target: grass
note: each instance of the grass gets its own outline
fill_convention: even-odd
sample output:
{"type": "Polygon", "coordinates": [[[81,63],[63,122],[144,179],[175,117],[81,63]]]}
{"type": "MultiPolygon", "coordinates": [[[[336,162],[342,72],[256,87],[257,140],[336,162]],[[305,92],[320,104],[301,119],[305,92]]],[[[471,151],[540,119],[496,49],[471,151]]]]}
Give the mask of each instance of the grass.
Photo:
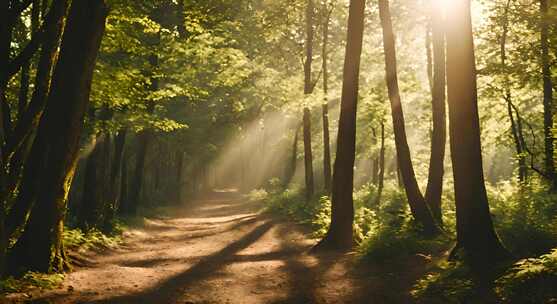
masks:
{"type": "MultiPolygon", "coordinates": [[[[463,263],[434,260],[431,270],[415,283],[412,293],[417,303],[557,303],[557,218],[557,194],[553,193],[541,182],[533,179],[529,184],[520,184],[507,182],[487,187],[495,227],[504,244],[517,257],[516,261],[495,267],[487,281],[485,277],[478,277],[463,263]]],[[[454,242],[456,221],[455,217],[454,198],[450,185],[446,185],[443,198],[444,220],[446,234],[432,239],[424,238],[412,218],[404,192],[393,183],[388,183],[385,187],[380,205],[374,205],[376,194],[375,186],[368,184],[354,192],[355,219],[353,228],[358,251],[362,259],[383,261],[418,254],[429,255],[439,255],[454,242]]],[[[249,199],[264,201],[268,212],[285,215],[300,223],[310,226],[315,238],[323,237],[330,223],[331,203],[327,196],[319,195],[307,203],[301,189],[296,187],[284,190],[274,187],[251,192],[249,199]]]]}

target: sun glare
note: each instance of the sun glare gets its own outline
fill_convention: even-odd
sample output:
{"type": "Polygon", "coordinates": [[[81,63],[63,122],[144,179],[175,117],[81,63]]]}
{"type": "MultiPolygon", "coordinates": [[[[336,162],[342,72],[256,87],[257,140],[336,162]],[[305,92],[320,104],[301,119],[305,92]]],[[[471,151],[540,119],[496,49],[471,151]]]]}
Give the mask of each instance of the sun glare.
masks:
{"type": "Polygon", "coordinates": [[[451,2],[451,0],[432,0],[434,8],[435,7],[440,8],[444,11],[446,11],[449,6],[451,2]]]}

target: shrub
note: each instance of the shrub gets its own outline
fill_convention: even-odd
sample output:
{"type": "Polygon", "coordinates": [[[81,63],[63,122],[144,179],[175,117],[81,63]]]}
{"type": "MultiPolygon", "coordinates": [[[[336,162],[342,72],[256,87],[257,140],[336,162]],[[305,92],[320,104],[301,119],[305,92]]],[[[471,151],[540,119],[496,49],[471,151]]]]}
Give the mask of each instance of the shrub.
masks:
{"type": "Polygon", "coordinates": [[[53,274],[47,274],[32,272],[28,272],[18,279],[11,277],[6,278],[0,281],[0,293],[6,293],[21,292],[27,290],[31,288],[50,289],[57,287],[62,283],[64,279],[64,275],[59,273],[53,274]]]}
{"type": "Polygon", "coordinates": [[[92,229],[85,233],[78,229],[73,229],[65,228],[63,234],[63,238],[64,246],[69,249],[76,251],[84,251],[92,248],[99,247],[104,248],[113,247],[117,245],[121,240],[120,235],[107,235],[96,229],[92,229]]]}
{"type": "Polygon", "coordinates": [[[496,281],[496,291],[503,302],[522,303],[553,303],[557,302],[557,267],[557,248],[550,253],[543,255],[537,258],[524,259],[517,262],[506,274],[496,281]]]}

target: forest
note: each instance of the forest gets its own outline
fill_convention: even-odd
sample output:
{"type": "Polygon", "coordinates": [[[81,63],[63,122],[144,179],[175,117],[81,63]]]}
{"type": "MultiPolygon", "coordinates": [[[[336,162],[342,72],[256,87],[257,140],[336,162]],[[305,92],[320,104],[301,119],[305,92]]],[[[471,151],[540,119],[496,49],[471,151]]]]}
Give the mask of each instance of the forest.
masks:
{"type": "Polygon", "coordinates": [[[557,303],[557,0],[0,0],[0,303],[456,303],[557,303]]]}

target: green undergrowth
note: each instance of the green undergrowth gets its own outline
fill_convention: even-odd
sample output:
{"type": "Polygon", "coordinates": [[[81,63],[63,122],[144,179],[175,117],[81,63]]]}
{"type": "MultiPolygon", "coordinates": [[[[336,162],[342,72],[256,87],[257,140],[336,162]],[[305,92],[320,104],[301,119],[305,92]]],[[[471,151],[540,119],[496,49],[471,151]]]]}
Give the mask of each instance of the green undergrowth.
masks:
{"type": "Polygon", "coordinates": [[[470,270],[463,263],[441,263],[435,271],[429,273],[417,282],[412,292],[417,302],[428,303],[557,303],[557,225],[557,196],[553,193],[541,182],[534,180],[527,184],[519,185],[507,182],[487,187],[491,210],[496,230],[504,244],[516,258],[515,262],[496,267],[488,281],[478,280],[470,270]]]}
{"type": "Polygon", "coordinates": [[[417,303],[448,304],[456,303],[509,303],[526,304],[557,303],[557,252],[557,248],[548,253],[535,258],[521,259],[511,264],[505,264],[495,267],[489,279],[479,278],[463,263],[455,262],[440,262],[436,271],[429,273],[417,281],[411,292],[417,303]]]}
{"type": "MultiPolygon", "coordinates": [[[[354,208],[355,216],[353,229],[358,251],[363,259],[393,259],[404,255],[425,254],[439,250],[444,247],[448,240],[448,234],[435,238],[425,238],[420,235],[419,230],[412,219],[404,192],[394,184],[387,184],[383,192],[381,202],[377,205],[376,200],[377,191],[374,185],[367,184],[354,193],[354,208]]],[[[331,203],[329,197],[324,195],[317,195],[307,203],[304,194],[299,188],[287,189],[282,191],[260,189],[252,191],[249,195],[249,199],[265,201],[266,211],[286,216],[310,227],[314,238],[320,238],[325,235],[330,224],[331,210],[331,203]]]]}
{"type": "MultiPolygon", "coordinates": [[[[432,259],[428,273],[415,282],[412,294],[418,303],[557,303],[557,228],[557,194],[552,193],[542,182],[533,179],[529,184],[520,184],[508,182],[487,186],[490,205],[495,227],[502,241],[516,259],[503,265],[495,267],[488,279],[476,275],[462,263],[448,262],[444,259],[432,259]]],[[[372,185],[365,185],[354,192],[354,206],[355,210],[354,231],[358,251],[363,260],[380,261],[403,258],[410,255],[421,254],[428,256],[439,257],[454,243],[456,220],[452,185],[446,185],[443,197],[443,218],[445,233],[437,238],[424,238],[412,218],[404,191],[391,182],[385,186],[380,204],[375,204],[376,188],[372,185]]],[[[267,212],[283,215],[310,227],[314,238],[324,237],[330,223],[331,207],[330,198],[320,194],[307,203],[303,191],[296,187],[283,190],[276,187],[269,187],[251,192],[248,198],[264,202],[267,212]]]]}
{"type": "Polygon", "coordinates": [[[0,293],[10,293],[23,292],[28,291],[34,289],[52,289],[60,286],[64,279],[64,274],[57,273],[51,274],[46,274],[34,272],[28,272],[20,278],[8,277],[0,281],[0,293]]]}
{"type": "MultiPolygon", "coordinates": [[[[127,219],[123,220],[115,220],[109,232],[103,232],[97,229],[91,229],[85,232],[78,228],[74,228],[66,226],[62,235],[62,240],[66,251],[77,253],[82,253],[90,250],[111,248],[117,246],[122,240],[122,233],[127,229],[135,224],[127,219]]],[[[34,272],[28,272],[19,277],[7,277],[0,280],[0,294],[27,292],[34,289],[52,289],[57,287],[64,281],[64,274],[60,273],[49,273],[49,274],[34,272]]]]}
{"type": "Polygon", "coordinates": [[[81,229],[76,228],[74,229],[65,229],[63,233],[63,240],[65,248],[74,251],[81,252],[96,248],[108,248],[116,246],[121,240],[121,235],[123,231],[123,226],[118,226],[118,229],[109,234],[104,233],[96,229],[92,229],[84,233],[81,229]]]}

